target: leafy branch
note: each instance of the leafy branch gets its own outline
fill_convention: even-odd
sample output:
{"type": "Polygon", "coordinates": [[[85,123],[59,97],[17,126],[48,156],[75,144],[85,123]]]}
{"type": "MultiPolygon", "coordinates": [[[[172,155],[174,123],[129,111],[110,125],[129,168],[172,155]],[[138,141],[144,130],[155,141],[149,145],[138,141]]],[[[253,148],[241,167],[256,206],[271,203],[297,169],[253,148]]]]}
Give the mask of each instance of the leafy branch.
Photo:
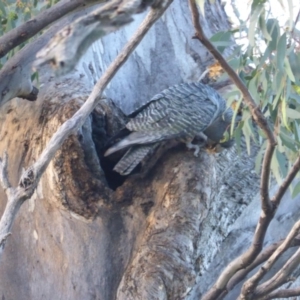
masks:
{"type": "MultiPolygon", "coordinates": [[[[202,300],[212,300],[216,299],[222,295],[226,294],[227,286],[230,281],[239,270],[249,267],[257,258],[263,247],[264,238],[269,225],[272,220],[284,194],[300,169],[300,156],[296,161],[275,195],[271,200],[269,194],[269,187],[271,168],[271,163],[277,142],[265,116],[263,114],[246,87],[238,75],[229,65],[225,59],[205,35],[199,21],[199,12],[195,0],[189,0],[189,2],[195,33],[194,38],[198,39],[208,50],[220,64],[243,95],[243,101],[250,110],[253,119],[265,135],[267,139],[267,146],[264,155],[262,166],[260,184],[261,212],[259,220],[257,224],[252,243],[248,250],[229,264],[221,274],[211,289],[203,296],[202,300]]],[[[249,288],[248,286],[248,292],[251,296],[256,293],[254,292],[255,284],[249,288]]]]}

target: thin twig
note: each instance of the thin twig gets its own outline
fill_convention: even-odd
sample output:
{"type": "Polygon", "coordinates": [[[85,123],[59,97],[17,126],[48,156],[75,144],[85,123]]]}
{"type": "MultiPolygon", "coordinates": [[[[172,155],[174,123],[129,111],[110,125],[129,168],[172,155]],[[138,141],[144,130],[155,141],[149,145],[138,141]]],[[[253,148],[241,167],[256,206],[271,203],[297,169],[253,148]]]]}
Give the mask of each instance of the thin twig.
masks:
{"type": "Polygon", "coordinates": [[[300,287],[292,289],[285,289],[277,290],[271,293],[270,294],[256,300],[267,300],[283,298],[287,298],[300,296],[300,287]]]}
{"type": "MultiPolygon", "coordinates": [[[[262,263],[265,262],[284,241],[284,239],[270,245],[262,251],[250,265],[243,269],[237,272],[231,279],[228,283],[227,286],[227,290],[229,291],[231,290],[248,275],[251,271],[262,263]]],[[[291,247],[300,246],[300,237],[298,236],[293,240],[289,246],[291,247]]]]}
{"type": "Polygon", "coordinates": [[[257,287],[254,293],[255,297],[259,298],[267,295],[284,284],[290,281],[294,281],[295,279],[289,277],[294,270],[299,266],[300,262],[300,247],[284,265],[274,276],[257,287]]]}
{"type": "Polygon", "coordinates": [[[226,71],[233,82],[239,89],[243,96],[244,101],[250,109],[252,116],[254,120],[266,135],[268,140],[268,145],[264,156],[262,169],[263,169],[261,180],[261,199],[263,203],[263,207],[268,210],[272,209],[271,204],[269,198],[269,184],[270,168],[270,164],[275,147],[277,143],[274,135],[268,124],[266,119],[257,105],[246,87],[234,70],[232,69],[224,58],[209,40],[205,35],[201,26],[199,22],[199,14],[197,6],[194,0],[189,0],[189,3],[192,15],[193,24],[196,32],[194,37],[198,39],[208,50],[215,58],[220,64],[225,71],[226,71]]]}
{"type": "Polygon", "coordinates": [[[290,245],[294,239],[298,234],[300,229],[300,221],[299,221],[295,223],[293,227],[284,241],[274,252],[264,265],[250,278],[244,283],[241,293],[240,297],[237,299],[242,300],[247,299],[247,295],[257,294],[256,293],[255,289],[258,284],[271,268],[278,259],[290,246],[290,245]]]}
{"type": "Polygon", "coordinates": [[[0,58],[7,54],[11,50],[21,44],[27,40],[32,37],[40,31],[53,22],[59,19],[63,16],[81,6],[83,7],[89,3],[96,2],[104,2],[102,1],[97,1],[75,0],[70,1],[61,1],[54,5],[48,9],[43,11],[35,17],[31,19],[17,27],[4,34],[0,39],[0,58]]]}
{"type": "Polygon", "coordinates": [[[231,79],[241,92],[244,98],[245,103],[249,106],[253,117],[256,122],[264,132],[270,141],[271,142],[276,145],[276,141],[272,131],[269,126],[266,119],[252,97],[247,88],[233,69],[232,69],[224,58],[209,40],[205,35],[199,22],[199,14],[198,9],[196,5],[195,0],[189,0],[190,7],[192,14],[193,24],[196,32],[194,37],[200,40],[200,42],[204,45],[220,64],[222,67],[228,74],[231,79]]]}
{"type": "Polygon", "coordinates": [[[296,26],[300,18],[300,10],[299,10],[295,20],[294,25],[291,32],[291,36],[294,36],[294,32],[296,28],[296,26]]]}
{"type": "Polygon", "coordinates": [[[226,289],[227,284],[238,270],[248,267],[258,255],[262,248],[265,234],[269,225],[272,220],[278,206],[289,184],[295,177],[300,168],[300,158],[299,156],[294,165],[279,188],[273,199],[273,208],[272,214],[266,214],[262,210],[256,229],[252,243],[249,249],[240,256],[231,262],[220,275],[218,279],[214,285],[207,293],[202,299],[204,300],[213,299],[217,299],[226,289]]]}
{"type": "MultiPolygon", "coordinates": [[[[277,208],[279,205],[283,196],[300,169],[300,155],[295,162],[293,166],[282,183],[278,189],[277,193],[274,196],[271,201],[273,207],[274,207],[273,211],[272,211],[267,214],[265,214],[262,210],[259,222],[257,226],[257,228],[261,226],[262,223],[266,228],[262,230],[262,232],[267,230],[268,226],[271,221],[272,220],[277,208]]],[[[248,285],[248,287],[242,287],[246,289],[247,289],[247,293],[254,293],[254,290],[259,281],[254,281],[253,284],[248,285]]],[[[254,238],[255,240],[257,233],[256,231],[254,238]]]]}

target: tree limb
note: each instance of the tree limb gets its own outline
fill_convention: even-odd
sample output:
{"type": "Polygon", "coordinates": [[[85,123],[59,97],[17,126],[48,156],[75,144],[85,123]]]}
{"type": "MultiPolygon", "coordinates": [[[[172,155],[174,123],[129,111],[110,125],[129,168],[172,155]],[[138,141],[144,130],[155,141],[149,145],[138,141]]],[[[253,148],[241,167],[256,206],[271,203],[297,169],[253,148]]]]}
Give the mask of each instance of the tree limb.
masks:
{"type": "Polygon", "coordinates": [[[37,95],[38,90],[33,86],[31,79],[32,71],[31,67],[35,59],[35,55],[49,40],[61,27],[66,25],[70,20],[66,18],[59,21],[51,26],[47,32],[30,43],[28,44],[7,61],[0,71],[0,105],[4,104],[8,101],[16,97],[20,97],[26,99],[30,98],[31,101],[34,100],[33,96],[35,95],[35,100],[37,95]]]}
{"type": "Polygon", "coordinates": [[[293,289],[283,289],[275,291],[271,293],[270,294],[256,300],[267,300],[283,298],[295,297],[300,296],[300,287],[293,289]]]}
{"type": "Polygon", "coordinates": [[[15,28],[4,34],[0,39],[0,58],[4,56],[11,50],[27,40],[32,37],[47,26],[65,15],[70,12],[81,6],[84,6],[88,4],[92,4],[94,2],[104,2],[104,0],[100,1],[94,0],[75,0],[71,1],[61,1],[57,3],[48,9],[43,11],[35,17],[15,28]]]}
{"type": "MultiPolygon", "coordinates": [[[[87,118],[101,99],[101,94],[115,74],[126,61],[130,55],[157,19],[161,16],[173,0],[168,0],[161,6],[154,8],[152,8],[136,32],[121,52],[108,68],[101,78],[99,80],[94,87],[92,92],[86,101],[78,111],[74,114],[72,118],[63,123],[52,137],[40,156],[34,164],[22,174],[19,184],[16,188],[9,188],[7,191],[8,201],[3,215],[0,222],[0,237],[4,237],[8,234],[14,219],[19,209],[23,202],[31,197],[43,173],[58,150],[67,137],[76,132],[83,124],[87,118]]],[[[2,247],[0,250],[4,249],[4,242],[2,247]]]]}
{"type": "MultiPolygon", "coordinates": [[[[79,19],[75,22],[67,26],[57,33],[41,51],[37,55],[38,61],[37,59],[36,65],[44,65],[50,62],[55,69],[57,74],[65,74],[71,71],[76,65],[80,58],[94,41],[105,35],[114,31],[132,21],[132,15],[142,11],[155,2],[155,1],[148,1],[135,0],[131,1],[125,0],[115,0],[109,2],[90,14],[79,19]]],[[[165,1],[157,1],[159,3],[165,1]]]]}
{"type": "MultiPolygon", "coordinates": [[[[250,265],[243,269],[237,272],[230,280],[227,285],[227,291],[231,290],[240,282],[255,268],[268,259],[284,241],[283,239],[279,241],[270,245],[262,251],[250,265]]],[[[300,246],[300,238],[299,236],[294,239],[293,240],[289,246],[290,247],[300,246]]]]}
{"type": "Polygon", "coordinates": [[[249,249],[240,256],[231,262],[225,269],[221,274],[216,282],[212,288],[206,294],[203,299],[217,299],[223,292],[227,292],[226,287],[228,283],[237,271],[244,268],[248,267],[257,257],[258,253],[261,251],[265,234],[269,225],[272,220],[278,206],[281,200],[291,181],[293,180],[300,169],[300,158],[299,156],[292,168],[279,188],[277,192],[272,200],[274,208],[271,213],[266,214],[262,210],[256,229],[252,243],[249,249]]]}
{"type": "MultiPolygon", "coordinates": [[[[255,298],[258,296],[255,290],[256,287],[261,280],[271,268],[281,255],[287,250],[294,239],[298,235],[300,228],[300,220],[294,224],[293,227],[284,241],[276,250],[262,267],[250,278],[244,283],[241,294],[238,299],[243,300],[248,299],[248,295],[251,299],[255,294],[255,298]]],[[[268,294],[271,290],[264,289],[264,295],[268,294]]],[[[281,272],[285,268],[283,267],[277,274],[281,272]]],[[[257,290],[262,290],[262,287],[258,287],[257,290]]],[[[261,286],[267,285],[266,281],[261,286]]],[[[272,279],[272,287],[274,283],[274,279],[272,279]]],[[[285,274],[288,275],[290,274],[285,274]]],[[[263,295],[258,295],[261,296],[263,295]]]]}
{"type": "MultiPolygon", "coordinates": [[[[289,277],[294,270],[299,266],[300,262],[300,247],[284,265],[274,276],[257,287],[257,288],[254,292],[255,297],[260,297],[268,295],[268,294],[276,289],[285,283],[289,282],[290,281],[294,281],[294,278],[289,277]]],[[[297,224],[299,231],[299,220],[295,225],[297,224]]]]}
{"type": "Polygon", "coordinates": [[[264,156],[263,165],[263,172],[261,178],[261,195],[263,206],[267,209],[271,208],[268,192],[269,192],[268,186],[269,182],[270,166],[271,160],[275,147],[277,143],[274,135],[268,124],[266,119],[252,97],[248,90],[235,71],[232,69],[224,58],[209,40],[205,35],[201,26],[199,22],[199,14],[197,6],[195,0],[189,0],[190,9],[192,14],[192,18],[194,27],[196,32],[194,38],[196,38],[204,45],[220,64],[227,73],[233,82],[239,89],[243,96],[244,101],[250,109],[252,116],[254,120],[266,135],[268,140],[268,145],[264,156]]]}

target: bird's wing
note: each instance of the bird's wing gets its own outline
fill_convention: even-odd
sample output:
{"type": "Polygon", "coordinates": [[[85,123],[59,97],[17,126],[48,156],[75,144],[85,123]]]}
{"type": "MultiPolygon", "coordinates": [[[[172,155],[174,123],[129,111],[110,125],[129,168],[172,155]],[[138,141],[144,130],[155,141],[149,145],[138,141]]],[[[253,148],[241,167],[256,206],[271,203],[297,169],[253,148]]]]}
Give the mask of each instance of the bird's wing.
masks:
{"type": "Polygon", "coordinates": [[[129,122],[126,126],[132,133],[128,136],[106,151],[105,156],[109,155],[124,148],[137,144],[148,144],[175,138],[189,138],[193,139],[197,134],[205,130],[223,111],[225,107],[225,100],[218,95],[217,92],[207,86],[197,83],[191,84],[183,84],[175,86],[165,90],[153,98],[149,105],[142,110],[136,117],[129,122]]]}
{"type": "Polygon", "coordinates": [[[219,112],[220,101],[215,101],[216,96],[220,97],[221,101],[225,102],[214,90],[200,83],[193,83],[189,84],[185,83],[171,87],[152,98],[152,102],[146,107],[134,118],[127,123],[126,127],[131,131],[140,132],[160,131],[166,128],[170,129],[172,133],[178,133],[185,130],[190,131],[197,127],[197,131],[202,130],[208,126],[215,119],[219,112]]]}

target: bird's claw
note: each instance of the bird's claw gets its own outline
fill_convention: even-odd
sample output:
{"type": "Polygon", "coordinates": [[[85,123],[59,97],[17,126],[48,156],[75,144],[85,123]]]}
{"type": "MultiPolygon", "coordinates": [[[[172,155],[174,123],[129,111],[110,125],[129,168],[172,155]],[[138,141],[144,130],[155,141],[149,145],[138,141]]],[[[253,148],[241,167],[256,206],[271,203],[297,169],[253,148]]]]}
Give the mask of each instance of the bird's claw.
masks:
{"type": "Polygon", "coordinates": [[[200,151],[200,147],[201,146],[190,143],[187,143],[186,145],[188,149],[195,149],[194,154],[195,157],[198,157],[200,151]]]}

